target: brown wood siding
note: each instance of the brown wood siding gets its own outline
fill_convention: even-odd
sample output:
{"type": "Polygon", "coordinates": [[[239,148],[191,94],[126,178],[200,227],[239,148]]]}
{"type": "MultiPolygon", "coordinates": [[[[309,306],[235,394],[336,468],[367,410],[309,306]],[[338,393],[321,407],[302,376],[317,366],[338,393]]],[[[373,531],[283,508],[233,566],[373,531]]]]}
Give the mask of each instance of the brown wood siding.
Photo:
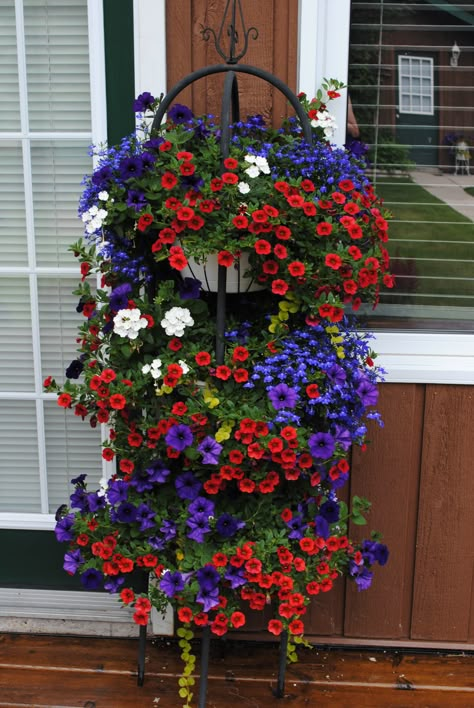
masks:
{"type": "MultiPolygon", "coordinates": [[[[218,29],[225,7],[225,0],[166,0],[167,43],[167,63],[168,89],[173,86],[186,75],[202,67],[224,62],[216,51],[212,39],[208,43],[203,40],[201,33],[203,27],[218,29]]],[[[289,85],[292,90],[296,89],[297,19],[298,3],[293,0],[263,0],[244,4],[244,18],[247,28],[257,27],[259,35],[257,40],[249,39],[248,51],[242,63],[254,65],[275,75],[289,85]]],[[[286,99],[274,88],[260,79],[245,75],[238,75],[241,117],[258,113],[279,123],[282,116],[288,115],[286,99]]],[[[183,91],[177,101],[190,106],[197,114],[206,113],[219,114],[224,76],[220,74],[201,79],[183,91]]]]}
{"type": "MultiPolygon", "coordinates": [[[[374,583],[370,591],[358,593],[353,584],[340,581],[332,592],[316,597],[306,616],[307,637],[316,641],[343,643],[369,643],[450,646],[474,648],[473,524],[474,494],[474,475],[471,470],[474,447],[474,386],[407,384],[384,384],[381,388],[380,407],[385,423],[384,428],[370,425],[370,444],[366,452],[354,450],[350,493],[369,498],[373,504],[368,526],[351,529],[355,537],[366,537],[372,528],[382,531],[391,553],[387,567],[375,569],[374,583]]],[[[211,44],[203,42],[200,34],[201,26],[218,27],[225,0],[167,0],[167,47],[169,87],[194,69],[221,61],[211,44]]],[[[258,27],[260,35],[256,43],[251,40],[246,61],[274,73],[295,89],[297,30],[297,3],[291,0],[262,0],[245,4],[246,24],[258,27]]],[[[244,76],[240,83],[242,115],[258,112],[278,119],[286,110],[285,101],[262,82],[244,76]]],[[[219,112],[222,77],[212,77],[184,91],[178,101],[191,105],[196,112],[219,112]]],[[[260,636],[266,620],[257,614],[241,636],[260,636]]]]}

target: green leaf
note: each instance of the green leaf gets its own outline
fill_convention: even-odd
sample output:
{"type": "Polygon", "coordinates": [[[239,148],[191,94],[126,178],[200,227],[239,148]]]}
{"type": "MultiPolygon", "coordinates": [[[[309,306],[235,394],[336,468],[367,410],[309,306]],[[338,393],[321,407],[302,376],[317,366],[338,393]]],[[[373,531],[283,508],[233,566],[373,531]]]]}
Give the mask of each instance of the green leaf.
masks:
{"type": "Polygon", "coordinates": [[[359,515],[353,515],[352,518],[352,522],[356,525],[363,526],[361,525],[366,525],[366,520],[363,516],[359,515]]]}

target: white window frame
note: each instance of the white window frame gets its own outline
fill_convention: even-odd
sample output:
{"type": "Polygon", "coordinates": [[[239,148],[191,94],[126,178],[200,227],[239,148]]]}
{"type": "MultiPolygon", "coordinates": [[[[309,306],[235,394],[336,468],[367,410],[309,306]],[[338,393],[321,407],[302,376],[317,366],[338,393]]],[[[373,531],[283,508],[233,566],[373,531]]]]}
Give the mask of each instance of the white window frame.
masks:
{"type": "MultiPolygon", "coordinates": [[[[377,362],[387,370],[386,381],[400,383],[474,384],[474,335],[458,333],[431,333],[399,331],[376,332],[373,347],[379,354],[377,362]]],[[[351,1],[347,0],[299,0],[298,90],[311,94],[319,87],[323,78],[337,78],[347,84],[351,1]]],[[[339,128],[336,140],[339,144],[344,143],[345,137],[346,114],[344,106],[337,115],[339,128]]]]}
{"type": "MultiPolygon", "coordinates": [[[[53,514],[48,513],[46,454],[44,442],[44,422],[43,401],[56,399],[56,395],[43,392],[39,348],[39,317],[37,291],[37,276],[41,275],[68,276],[73,275],[77,278],[77,267],[46,268],[35,266],[35,248],[33,238],[33,210],[27,208],[27,218],[29,267],[0,267],[0,275],[28,275],[30,280],[33,349],[35,380],[35,393],[5,393],[0,397],[4,400],[8,399],[36,401],[38,434],[39,469],[42,513],[26,513],[0,512],[0,528],[17,529],[46,530],[54,528],[55,522],[53,514]]],[[[18,134],[2,133],[6,137],[13,137],[20,140],[41,139],[50,140],[65,137],[83,138],[94,144],[104,143],[107,137],[103,13],[103,3],[96,0],[87,0],[90,68],[91,120],[91,133],[80,133],[68,134],[56,132],[29,133],[26,112],[26,81],[25,48],[20,44],[24,35],[22,7],[23,0],[15,0],[19,42],[18,51],[21,129],[18,134]]],[[[32,186],[29,177],[31,172],[29,164],[25,164],[25,189],[28,203],[32,205],[32,186]]],[[[109,475],[111,471],[111,464],[103,461],[103,475],[109,475]]],[[[76,281],[71,278],[71,289],[76,281]]]]}
{"type": "Polygon", "coordinates": [[[400,55],[398,58],[398,99],[399,113],[413,115],[434,116],[434,63],[432,57],[427,57],[407,55],[400,55]],[[419,96],[421,109],[417,110],[413,108],[413,100],[415,96],[419,96]],[[429,92],[424,92],[422,88],[422,80],[427,78],[429,79],[429,92]],[[429,98],[429,110],[423,110],[422,105],[422,100],[425,96],[429,98]],[[429,66],[429,76],[424,78],[422,70],[423,64],[429,66]],[[415,91],[413,84],[413,79],[419,79],[420,83],[420,91],[415,91]],[[407,92],[402,85],[402,78],[408,79],[409,89],[407,92]],[[408,96],[410,105],[406,106],[404,103],[404,96],[408,96]],[[418,76],[415,71],[415,66],[419,66],[420,70],[418,76]]]}

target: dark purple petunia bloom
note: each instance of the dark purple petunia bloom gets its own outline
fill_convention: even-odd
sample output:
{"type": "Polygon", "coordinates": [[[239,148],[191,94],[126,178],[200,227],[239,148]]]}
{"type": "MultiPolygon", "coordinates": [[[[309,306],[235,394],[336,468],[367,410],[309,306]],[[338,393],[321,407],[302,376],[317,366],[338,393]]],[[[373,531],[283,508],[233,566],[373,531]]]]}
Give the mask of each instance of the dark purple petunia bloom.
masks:
{"type": "Polygon", "coordinates": [[[54,530],[56,538],[59,542],[71,541],[74,537],[72,530],[75,518],[75,514],[69,514],[58,521],[54,530]]]}
{"type": "Polygon", "coordinates": [[[325,459],[329,458],[333,455],[335,447],[335,440],[333,436],[328,433],[319,432],[311,435],[308,440],[308,444],[310,452],[313,457],[325,459]]]}
{"type": "Polygon", "coordinates": [[[176,124],[181,124],[189,122],[193,119],[194,115],[190,108],[184,105],[180,104],[174,104],[169,110],[167,115],[169,120],[176,124]]]}
{"type": "Polygon", "coordinates": [[[245,527],[245,522],[238,520],[234,517],[228,513],[224,513],[217,519],[216,526],[216,530],[221,536],[225,538],[229,538],[233,536],[241,529],[245,527]]]}
{"type": "Polygon", "coordinates": [[[179,291],[180,298],[184,300],[191,299],[198,299],[200,296],[201,285],[201,281],[194,278],[189,277],[185,277],[178,287],[179,291]]]}
{"type": "Polygon", "coordinates": [[[236,588],[246,584],[245,571],[243,568],[239,568],[232,566],[228,566],[227,570],[225,571],[224,578],[226,580],[230,583],[232,589],[236,589],[236,588]]]}
{"type": "Polygon", "coordinates": [[[335,436],[334,434],[335,442],[338,443],[346,452],[350,448],[352,441],[352,437],[350,431],[342,426],[336,425],[335,428],[335,436]]]}
{"type": "Polygon", "coordinates": [[[116,519],[123,523],[133,523],[137,518],[137,509],[134,505],[129,502],[122,502],[119,506],[116,511],[116,519]]]}
{"type": "Polygon", "coordinates": [[[138,507],[136,517],[136,521],[141,524],[139,528],[142,532],[155,526],[154,517],[155,519],[155,511],[143,503],[138,507]]]}
{"type": "Polygon", "coordinates": [[[162,461],[158,460],[153,463],[145,470],[150,480],[155,483],[164,483],[170,474],[170,469],[166,468],[162,461]]]}
{"type": "Polygon", "coordinates": [[[71,508],[78,508],[81,512],[86,513],[90,511],[88,496],[85,487],[78,487],[70,496],[70,504],[71,508]]]}
{"type": "Polygon", "coordinates": [[[334,500],[328,500],[322,504],[319,510],[321,516],[329,523],[334,523],[338,521],[340,516],[340,508],[338,503],[334,500]]]}
{"type": "Polygon", "coordinates": [[[78,379],[83,370],[84,366],[82,360],[76,359],[71,362],[65,371],[65,376],[70,379],[78,379]]]}
{"type": "Polygon", "coordinates": [[[118,593],[120,589],[124,584],[125,580],[124,576],[113,576],[108,578],[104,585],[104,589],[111,593],[118,593]]]}
{"type": "Polygon", "coordinates": [[[141,494],[146,491],[149,491],[153,489],[153,483],[148,476],[145,471],[135,471],[133,479],[131,479],[129,483],[131,487],[133,487],[141,494]]]}
{"type": "Polygon", "coordinates": [[[164,594],[168,597],[172,597],[176,594],[183,590],[184,586],[184,581],[183,577],[181,573],[177,571],[172,573],[170,571],[166,571],[163,575],[160,582],[160,588],[164,594]]]}
{"type": "Polygon", "coordinates": [[[109,504],[113,505],[127,500],[129,484],[123,480],[115,480],[109,481],[108,486],[106,493],[109,504]]]}
{"type": "Polygon", "coordinates": [[[181,452],[192,444],[193,440],[193,435],[190,427],[184,424],[177,424],[170,428],[165,437],[166,444],[172,448],[181,452]]]}
{"type": "Polygon", "coordinates": [[[162,136],[157,136],[152,138],[148,140],[143,144],[145,148],[150,149],[159,149],[159,147],[165,140],[162,136]]]}
{"type": "Polygon", "coordinates": [[[83,557],[79,549],[69,551],[65,554],[64,558],[63,569],[71,575],[74,575],[78,568],[83,562],[83,557]]]}
{"type": "Polygon", "coordinates": [[[130,157],[126,157],[121,160],[119,164],[119,171],[121,179],[126,180],[132,178],[136,178],[141,176],[143,172],[143,165],[141,157],[137,156],[130,157]]]}
{"type": "Polygon", "coordinates": [[[287,525],[291,532],[288,534],[288,538],[298,540],[302,538],[307,527],[302,517],[298,515],[294,515],[290,521],[286,522],[287,525]]]}
{"type": "Polygon", "coordinates": [[[84,486],[85,481],[87,477],[87,474],[83,473],[72,479],[71,480],[71,484],[75,485],[76,486],[84,486]]]}
{"type": "Polygon", "coordinates": [[[95,512],[106,507],[106,500],[104,495],[100,493],[96,492],[88,493],[88,503],[90,512],[95,512]]]}
{"type": "Polygon", "coordinates": [[[200,589],[196,596],[196,601],[203,605],[203,612],[208,612],[219,604],[219,591],[217,586],[214,588],[208,590],[204,588],[200,588],[200,589]]]}
{"type": "Polygon", "coordinates": [[[366,590],[371,586],[373,577],[373,573],[363,566],[359,574],[355,575],[354,579],[357,585],[359,591],[366,590]]]}
{"type": "Polygon", "coordinates": [[[202,486],[201,482],[189,471],[176,476],[175,485],[179,499],[185,499],[194,500],[198,496],[202,486]]]}
{"type": "Polygon", "coordinates": [[[315,531],[317,536],[320,536],[325,539],[329,538],[330,533],[329,529],[329,525],[326,519],[322,516],[318,515],[315,520],[315,531]]]}
{"type": "Polygon", "coordinates": [[[133,103],[133,108],[134,112],[144,112],[149,109],[151,109],[155,100],[154,96],[149,92],[144,92],[138,96],[133,103]]]}
{"type": "Polygon", "coordinates": [[[198,496],[190,503],[188,509],[189,516],[200,513],[205,514],[209,517],[210,516],[214,516],[215,504],[210,500],[204,497],[198,496]]]}
{"type": "Polygon", "coordinates": [[[191,531],[187,533],[187,537],[199,543],[203,543],[205,539],[205,534],[210,533],[209,519],[208,515],[204,513],[199,513],[187,519],[186,525],[191,531]]]}
{"type": "Polygon", "coordinates": [[[102,585],[104,578],[103,574],[99,571],[93,568],[89,568],[82,573],[80,577],[82,585],[89,590],[95,590],[99,589],[102,585]]]}
{"type": "Polygon", "coordinates": [[[132,189],[128,191],[126,203],[129,207],[133,208],[137,211],[142,210],[146,206],[147,202],[144,193],[140,190],[134,190],[132,189]]]}
{"type": "Polygon", "coordinates": [[[123,283],[112,290],[109,296],[110,309],[115,312],[118,312],[119,310],[128,308],[128,302],[130,295],[132,291],[132,286],[128,283],[123,283]]]}
{"type": "Polygon", "coordinates": [[[112,180],[113,176],[113,171],[111,165],[105,165],[99,169],[92,175],[91,180],[93,184],[97,186],[101,190],[106,190],[112,180]]]}
{"type": "Polygon", "coordinates": [[[203,589],[210,590],[214,589],[218,584],[220,580],[220,576],[219,573],[213,565],[207,565],[197,570],[196,577],[200,587],[203,589]]]}
{"type": "Polygon", "coordinates": [[[290,387],[284,383],[280,383],[268,391],[268,396],[275,410],[279,410],[283,408],[295,408],[298,398],[296,389],[290,387]]]}
{"type": "Polygon", "coordinates": [[[376,386],[370,382],[367,378],[363,377],[360,381],[356,389],[356,391],[362,402],[365,407],[372,406],[376,406],[378,399],[378,390],[376,386]]]}
{"type": "Polygon", "coordinates": [[[346,373],[342,367],[337,364],[333,364],[326,373],[331,382],[336,385],[341,386],[345,383],[346,379],[346,373]]]}
{"type": "Polygon", "coordinates": [[[219,460],[219,456],[223,448],[223,446],[216,441],[212,436],[206,436],[198,446],[197,450],[203,454],[202,464],[217,465],[219,460]]]}
{"type": "Polygon", "coordinates": [[[375,551],[375,557],[380,566],[384,566],[387,563],[389,555],[389,551],[387,546],[385,544],[377,543],[375,551]]]}
{"type": "Polygon", "coordinates": [[[170,541],[176,536],[177,530],[176,523],[171,520],[165,519],[160,527],[160,531],[163,535],[166,542],[170,541]]]}

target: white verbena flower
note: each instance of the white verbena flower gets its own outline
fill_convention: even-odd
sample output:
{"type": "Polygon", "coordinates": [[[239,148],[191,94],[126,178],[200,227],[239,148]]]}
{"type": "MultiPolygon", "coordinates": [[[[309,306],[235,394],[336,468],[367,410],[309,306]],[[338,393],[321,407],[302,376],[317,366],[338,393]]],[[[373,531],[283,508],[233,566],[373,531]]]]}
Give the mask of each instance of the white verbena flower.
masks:
{"type": "Polygon", "coordinates": [[[109,197],[109,193],[106,191],[100,191],[98,195],[99,200],[103,201],[107,201],[109,197]]]}
{"type": "Polygon", "coordinates": [[[265,157],[261,156],[257,156],[255,160],[255,164],[259,167],[260,171],[264,173],[265,174],[269,174],[270,170],[267,159],[265,157]]]}
{"type": "Polygon", "coordinates": [[[165,329],[165,333],[169,336],[174,336],[179,337],[183,336],[185,327],[194,325],[194,321],[188,308],[173,307],[166,313],[160,324],[165,329]]]}
{"type": "Polygon", "coordinates": [[[255,163],[256,159],[256,157],[255,156],[251,154],[247,154],[244,158],[244,162],[245,161],[251,164],[255,163]]]}
{"type": "Polygon", "coordinates": [[[113,332],[122,337],[126,337],[133,340],[137,338],[140,330],[147,327],[148,323],[147,319],[141,316],[141,311],[137,308],[133,308],[129,309],[120,309],[113,319],[114,325],[113,332]]]}
{"type": "Polygon", "coordinates": [[[238,189],[241,194],[247,194],[250,190],[250,185],[247,183],[242,181],[238,183],[238,189]]]}

